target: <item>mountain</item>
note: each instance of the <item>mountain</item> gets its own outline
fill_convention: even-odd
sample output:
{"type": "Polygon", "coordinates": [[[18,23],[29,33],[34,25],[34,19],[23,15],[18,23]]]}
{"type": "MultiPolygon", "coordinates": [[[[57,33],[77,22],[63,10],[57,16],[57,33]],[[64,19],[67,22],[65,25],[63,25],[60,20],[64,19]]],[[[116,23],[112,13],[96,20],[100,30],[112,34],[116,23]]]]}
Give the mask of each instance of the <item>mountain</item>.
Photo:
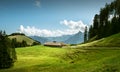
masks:
{"type": "Polygon", "coordinates": [[[23,40],[27,42],[28,45],[32,45],[34,41],[35,43],[36,41],[32,39],[27,36],[23,35],[11,35],[7,37],[11,39],[16,38],[17,42],[22,42],[23,40]]]}
{"type": "Polygon", "coordinates": [[[34,40],[38,41],[42,44],[44,44],[46,42],[51,41],[49,40],[45,37],[34,36],[30,36],[30,38],[32,38],[34,40]]]}
{"type": "Polygon", "coordinates": [[[45,42],[49,42],[53,41],[62,42],[65,40],[66,40],[73,35],[62,35],[64,36],[52,37],[43,37],[35,36],[31,36],[29,37],[37,41],[41,42],[41,44],[44,44],[45,42]]]}
{"type": "Polygon", "coordinates": [[[83,42],[83,33],[82,32],[78,32],[78,33],[71,35],[66,35],[55,37],[44,37],[34,36],[30,36],[30,38],[31,38],[40,42],[42,43],[40,44],[44,44],[46,42],[56,41],[59,42],[63,42],[67,44],[77,44],[83,42]]]}
{"type": "Polygon", "coordinates": [[[73,36],[74,35],[62,35],[64,36],[52,37],[47,37],[48,40],[51,41],[63,42],[73,36]]]}
{"type": "Polygon", "coordinates": [[[71,44],[77,44],[83,42],[84,38],[84,34],[81,32],[79,32],[77,33],[66,40],[65,39],[64,43],[71,44]]]}
{"type": "Polygon", "coordinates": [[[94,41],[87,43],[79,45],[81,46],[92,46],[105,47],[120,47],[120,33],[112,35],[108,37],[107,37],[94,41]]]}

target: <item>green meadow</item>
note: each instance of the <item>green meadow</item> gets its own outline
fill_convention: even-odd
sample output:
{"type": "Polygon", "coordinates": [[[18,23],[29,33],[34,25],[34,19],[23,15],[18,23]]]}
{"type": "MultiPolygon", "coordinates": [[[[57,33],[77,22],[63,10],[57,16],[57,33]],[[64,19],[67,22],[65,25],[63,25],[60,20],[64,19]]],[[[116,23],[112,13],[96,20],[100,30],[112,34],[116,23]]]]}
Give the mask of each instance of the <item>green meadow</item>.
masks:
{"type": "Polygon", "coordinates": [[[106,47],[85,47],[69,48],[70,47],[64,48],[48,47],[40,45],[36,46],[34,46],[22,48],[16,48],[17,56],[17,60],[12,68],[6,69],[4,69],[0,70],[0,72],[120,72],[120,47],[110,47],[112,48],[106,47]]]}
{"type": "Polygon", "coordinates": [[[0,30],[0,44],[0,72],[120,72],[120,0],[86,0],[45,0],[0,0],[0,30]],[[13,32],[19,32],[17,33],[11,33],[13,32]],[[105,6],[102,5],[105,4],[105,6]],[[99,11],[97,10],[100,9],[99,11]],[[6,33],[7,30],[7,35],[6,33]]]}

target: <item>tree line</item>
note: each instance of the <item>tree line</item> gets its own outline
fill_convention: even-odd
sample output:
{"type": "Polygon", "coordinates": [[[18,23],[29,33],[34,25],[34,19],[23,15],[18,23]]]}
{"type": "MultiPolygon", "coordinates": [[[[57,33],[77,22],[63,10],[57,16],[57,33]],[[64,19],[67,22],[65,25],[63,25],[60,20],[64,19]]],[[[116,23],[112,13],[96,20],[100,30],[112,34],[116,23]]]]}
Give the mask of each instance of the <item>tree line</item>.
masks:
{"type": "Polygon", "coordinates": [[[17,39],[15,38],[14,37],[11,41],[13,42],[11,43],[13,48],[22,47],[24,47],[29,46],[25,40],[24,40],[21,42],[17,42],[17,39]]]}
{"type": "Polygon", "coordinates": [[[13,33],[8,36],[10,36],[21,35],[25,36],[25,34],[23,33],[13,33]]]}
{"type": "MultiPolygon", "coordinates": [[[[109,4],[106,4],[105,7],[100,9],[100,13],[95,15],[94,18],[93,23],[94,24],[90,26],[89,29],[88,36],[88,41],[93,38],[95,38],[95,40],[99,39],[112,35],[120,32],[120,0],[115,0],[109,4]]],[[[85,34],[87,33],[85,30],[85,34]]],[[[87,37],[83,37],[86,38],[87,38],[87,37]]],[[[85,36],[87,35],[83,35],[85,36]]]]}

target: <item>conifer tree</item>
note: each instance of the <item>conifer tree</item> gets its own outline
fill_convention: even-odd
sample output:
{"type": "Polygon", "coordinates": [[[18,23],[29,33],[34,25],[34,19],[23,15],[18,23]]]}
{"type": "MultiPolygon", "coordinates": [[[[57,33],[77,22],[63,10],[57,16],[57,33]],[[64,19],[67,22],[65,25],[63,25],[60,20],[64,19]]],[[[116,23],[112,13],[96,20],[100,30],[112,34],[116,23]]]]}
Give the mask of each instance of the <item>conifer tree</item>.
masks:
{"type": "Polygon", "coordinates": [[[88,34],[87,30],[87,26],[85,27],[84,36],[84,42],[86,42],[88,37],[87,36],[87,32],[88,34]]]}
{"type": "Polygon", "coordinates": [[[11,43],[11,41],[7,36],[5,32],[4,30],[4,32],[0,31],[0,69],[4,68],[8,68],[13,66],[13,64],[15,61],[14,55],[15,56],[16,56],[15,49],[16,48],[12,48],[11,43]]]}
{"type": "Polygon", "coordinates": [[[109,36],[113,34],[119,33],[120,31],[120,0],[115,0],[110,4],[106,4],[104,8],[101,8],[100,13],[95,15],[93,23],[94,24],[90,26],[89,31],[89,39],[94,38],[92,37],[97,36],[97,39],[99,39],[109,36]],[[112,18],[109,17],[112,16],[112,18]]]}

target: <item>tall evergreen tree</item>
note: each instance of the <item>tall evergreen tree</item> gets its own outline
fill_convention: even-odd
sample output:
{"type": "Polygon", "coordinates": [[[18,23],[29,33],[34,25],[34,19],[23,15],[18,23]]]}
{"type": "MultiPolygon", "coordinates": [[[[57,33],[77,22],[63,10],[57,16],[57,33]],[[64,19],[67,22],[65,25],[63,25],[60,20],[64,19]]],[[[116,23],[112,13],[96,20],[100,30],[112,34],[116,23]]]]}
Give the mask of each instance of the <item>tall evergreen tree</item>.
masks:
{"type": "Polygon", "coordinates": [[[98,39],[109,36],[113,34],[119,33],[120,31],[120,0],[115,0],[110,4],[106,4],[104,8],[101,8],[100,13],[95,15],[93,23],[94,24],[90,26],[89,31],[89,39],[94,38],[92,37],[97,36],[97,40],[98,39]],[[110,17],[111,16],[113,17],[110,17]]]}
{"type": "Polygon", "coordinates": [[[88,39],[91,39],[93,36],[93,26],[91,25],[89,29],[88,35],[88,39]]]}
{"type": "Polygon", "coordinates": [[[94,18],[93,25],[93,36],[91,37],[97,36],[98,35],[98,31],[100,24],[100,19],[98,14],[96,14],[94,18]]]}
{"type": "Polygon", "coordinates": [[[13,55],[15,55],[15,53],[14,52],[15,52],[15,49],[11,47],[11,42],[10,39],[7,36],[4,30],[4,32],[0,31],[0,69],[2,69],[2,68],[9,68],[10,67],[13,66],[13,63],[14,63],[14,58],[13,58],[13,55]],[[14,52],[13,51],[14,51],[14,52]]]}
{"type": "Polygon", "coordinates": [[[84,42],[86,42],[88,37],[87,34],[88,33],[87,30],[87,26],[85,27],[84,36],[84,42]]]}

